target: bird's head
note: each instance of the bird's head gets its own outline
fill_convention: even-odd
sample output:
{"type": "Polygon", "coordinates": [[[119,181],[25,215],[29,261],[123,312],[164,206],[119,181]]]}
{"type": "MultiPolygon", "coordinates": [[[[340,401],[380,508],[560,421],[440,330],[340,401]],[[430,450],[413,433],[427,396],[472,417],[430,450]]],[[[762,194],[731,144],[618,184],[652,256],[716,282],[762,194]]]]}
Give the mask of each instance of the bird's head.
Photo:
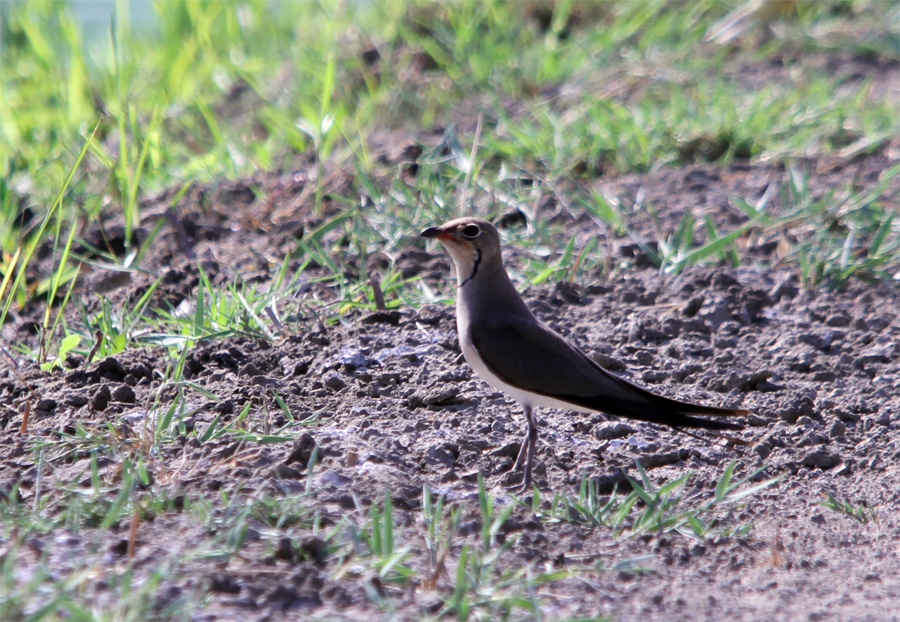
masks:
{"type": "Polygon", "coordinates": [[[478,273],[480,267],[502,265],[500,238],[496,229],[489,221],[473,218],[461,218],[450,221],[439,227],[431,227],[422,231],[420,237],[437,239],[446,248],[454,263],[460,288],[478,273]]]}

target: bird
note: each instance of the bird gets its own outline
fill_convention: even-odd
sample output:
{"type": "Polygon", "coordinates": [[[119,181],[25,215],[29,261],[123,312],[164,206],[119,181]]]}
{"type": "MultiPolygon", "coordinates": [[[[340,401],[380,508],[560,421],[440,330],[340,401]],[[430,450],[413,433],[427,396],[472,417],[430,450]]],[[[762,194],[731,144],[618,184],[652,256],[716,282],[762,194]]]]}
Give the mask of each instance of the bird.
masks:
{"type": "Polygon", "coordinates": [[[420,237],[438,240],[452,257],[457,283],[456,316],[459,341],[465,360],[482,380],[520,403],[527,422],[526,434],[511,472],[523,471],[519,492],[531,490],[538,432],[535,408],[546,407],[585,412],[597,412],[665,425],[680,431],[684,428],[699,428],[718,431],[743,429],[741,423],[702,416],[739,416],[751,414],[749,410],[694,404],[657,395],[605,369],[576,345],[538,320],[529,309],[511,281],[504,266],[499,232],[489,221],[466,216],[421,231],[420,237]]]}

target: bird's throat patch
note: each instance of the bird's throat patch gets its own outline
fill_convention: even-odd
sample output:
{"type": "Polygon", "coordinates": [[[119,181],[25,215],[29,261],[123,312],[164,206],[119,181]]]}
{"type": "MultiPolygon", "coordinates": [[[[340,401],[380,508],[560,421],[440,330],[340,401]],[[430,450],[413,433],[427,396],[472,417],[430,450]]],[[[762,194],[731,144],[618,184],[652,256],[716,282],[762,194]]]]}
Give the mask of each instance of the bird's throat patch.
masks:
{"type": "Polygon", "coordinates": [[[460,283],[459,288],[464,286],[475,277],[479,268],[482,256],[481,252],[478,248],[474,248],[474,257],[470,274],[460,283]]]}

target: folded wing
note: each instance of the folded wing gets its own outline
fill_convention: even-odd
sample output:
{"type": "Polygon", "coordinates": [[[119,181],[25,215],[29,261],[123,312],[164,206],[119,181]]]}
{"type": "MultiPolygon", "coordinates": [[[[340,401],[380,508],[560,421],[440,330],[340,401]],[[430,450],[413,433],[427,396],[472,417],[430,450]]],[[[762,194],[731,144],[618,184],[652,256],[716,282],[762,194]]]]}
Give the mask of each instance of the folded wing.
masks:
{"type": "Polygon", "coordinates": [[[707,415],[730,416],[749,414],[746,410],[696,405],[656,395],[609,372],[596,363],[578,348],[553,331],[529,318],[495,314],[489,323],[471,324],[470,331],[473,345],[489,369],[505,382],[528,391],[556,399],[585,409],[677,427],[697,427],[717,430],[730,429],[742,429],[742,425],[732,422],[699,418],[690,415],[707,415]]]}

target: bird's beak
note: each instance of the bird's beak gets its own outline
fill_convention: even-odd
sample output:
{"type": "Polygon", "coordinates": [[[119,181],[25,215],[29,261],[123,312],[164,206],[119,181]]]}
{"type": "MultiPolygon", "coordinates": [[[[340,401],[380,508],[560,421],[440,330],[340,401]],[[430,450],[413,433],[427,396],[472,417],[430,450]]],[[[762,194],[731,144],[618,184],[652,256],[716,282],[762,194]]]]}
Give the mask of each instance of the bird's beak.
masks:
{"type": "Polygon", "coordinates": [[[451,239],[452,235],[448,232],[439,227],[431,227],[422,231],[418,236],[426,238],[447,239],[451,239]]]}

